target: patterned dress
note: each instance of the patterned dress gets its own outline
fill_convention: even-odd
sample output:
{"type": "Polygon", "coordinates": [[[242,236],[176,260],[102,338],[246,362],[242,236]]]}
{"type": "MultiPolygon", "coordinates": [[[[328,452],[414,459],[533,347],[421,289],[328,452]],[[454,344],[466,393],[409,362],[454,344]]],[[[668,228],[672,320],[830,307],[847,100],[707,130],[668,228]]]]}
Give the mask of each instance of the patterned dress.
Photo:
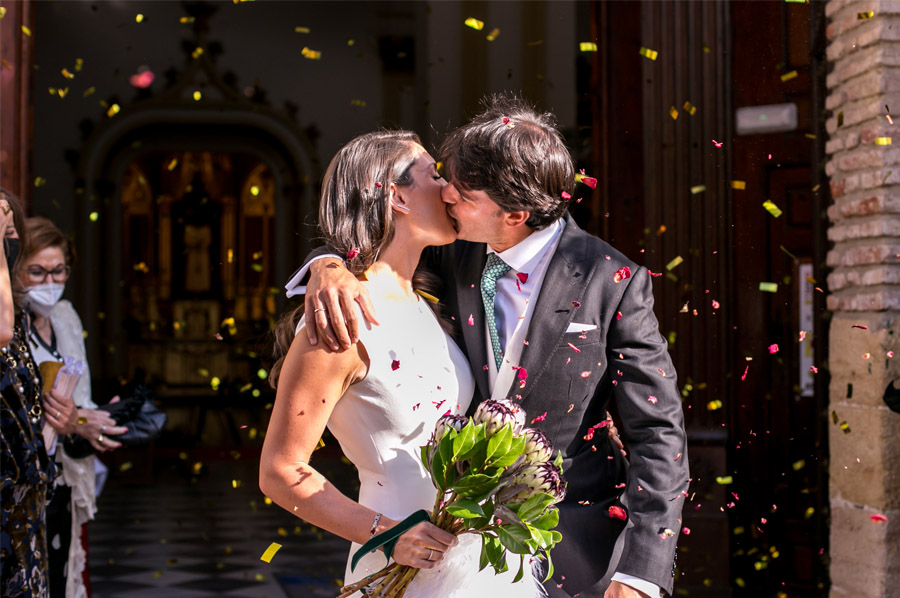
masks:
{"type": "Polygon", "coordinates": [[[32,359],[23,330],[24,323],[19,318],[11,345],[0,349],[0,442],[0,516],[0,594],[5,598],[48,598],[47,575],[48,569],[45,513],[48,492],[55,474],[55,466],[48,457],[42,437],[41,390],[40,374],[32,359]]]}

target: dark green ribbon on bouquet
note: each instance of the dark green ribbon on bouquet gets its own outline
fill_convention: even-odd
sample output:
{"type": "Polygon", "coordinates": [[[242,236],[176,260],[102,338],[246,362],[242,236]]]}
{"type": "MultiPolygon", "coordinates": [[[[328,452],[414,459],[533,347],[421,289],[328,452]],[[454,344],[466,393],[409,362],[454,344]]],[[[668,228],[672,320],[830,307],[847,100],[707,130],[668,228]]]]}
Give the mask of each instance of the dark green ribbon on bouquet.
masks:
{"type": "Polygon", "coordinates": [[[383,551],[389,562],[396,544],[400,536],[411,528],[420,523],[430,520],[430,514],[425,510],[418,510],[393,527],[371,538],[355,552],[351,560],[351,573],[361,558],[368,553],[373,552],[380,547],[383,547],[383,551]]]}

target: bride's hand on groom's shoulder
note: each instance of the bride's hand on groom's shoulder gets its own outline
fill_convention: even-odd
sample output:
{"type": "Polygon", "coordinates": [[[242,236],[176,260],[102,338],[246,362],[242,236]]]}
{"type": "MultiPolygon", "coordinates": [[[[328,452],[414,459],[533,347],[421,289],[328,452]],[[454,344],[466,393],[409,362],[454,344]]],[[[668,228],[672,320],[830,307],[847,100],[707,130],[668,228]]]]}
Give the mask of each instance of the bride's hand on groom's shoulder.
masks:
{"type": "Polygon", "coordinates": [[[334,351],[348,348],[357,341],[360,323],[354,303],[358,303],[366,320],[373,324],[378,325],[367,289],[337,258],[324,258],[310,264],[310,274],[305,297],[305,310],[308,322],[312,316],[316,326],[305,326],[311,346],[316,345],[319,338],[334,351]]]}
{"type": "Polygon", "coordinates": [[[399,537],[395,546],[392,557],[395,561],[401,564],[423,569],[430,569],[440,564],[448,550],[459,543],[457,537],[437,527],[429,522],[422,522],[411,528],[399,537]]]}

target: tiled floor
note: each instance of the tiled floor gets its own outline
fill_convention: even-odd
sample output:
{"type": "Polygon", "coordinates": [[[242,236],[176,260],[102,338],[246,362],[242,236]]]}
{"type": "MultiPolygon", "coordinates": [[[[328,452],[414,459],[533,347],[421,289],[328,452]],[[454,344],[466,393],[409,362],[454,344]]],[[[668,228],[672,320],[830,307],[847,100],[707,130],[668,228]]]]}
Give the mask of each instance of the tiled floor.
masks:
{"type": "MultiPolygon", "coordinates": [[[[112,474],[100,499],[98,516],[89,526],[89,556],[93,598],[207,598],[214,596],[257,598],[336,597],[350,544],[328,533],[320,532],[275,505],[267,505],[256,484],[258,463],[253,460],[207,462],[205,476],[187,476],[176,467],[156,468],[151,485],[128,486],[112,474]],[[268,564],[259,559],[272,541],[284,545],[268,564]]],[[[345,480],[348,472],[337,463],[345,480]]]]}

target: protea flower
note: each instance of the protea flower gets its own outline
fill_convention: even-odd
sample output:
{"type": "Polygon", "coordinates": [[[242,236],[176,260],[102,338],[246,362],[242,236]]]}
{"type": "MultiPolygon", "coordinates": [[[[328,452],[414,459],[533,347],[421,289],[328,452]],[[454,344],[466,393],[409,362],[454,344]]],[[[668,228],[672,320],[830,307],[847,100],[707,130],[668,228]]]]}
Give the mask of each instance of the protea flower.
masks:
{"type": "Polygon", "coordinates": [[[505,399],[499,400],[487,400],[478,405],[472,420],[477,424],[484,424],[486,436],[491,436],[508,423],[513,424],[513,432],[517,434],[522,430],[525,424],[525,412],[517,404],[505,399]]]}
{"type": "Polygon", "coordinates": [[[533,495],[539,493],[546,493],[555,497],[555,502],[561,502],[565,496],[565,487],[560,470],[553,464],[549,462],[526,464],[509,473],[509,483],[497,496],[498,502],[506,504],[523,502],[533,495]]]}
{"type": "Polygon", "coordinates": [[[545,435],[541,431],[531,428],[526,428],[522,434],[525,438],[526,442],[524,452],[524,463],[529,464],[533,464],[547,462],[552,457],[553,451],[552,445],[545,435]]]}
{"type": "Polygon", "coordinates": [[[468,422],[468,418],[464,416],[447,413],[439,418],[435,425],[433,442],[437,443],[439,442],[448,428],[454,428],[458,433],[468,422]]]}

